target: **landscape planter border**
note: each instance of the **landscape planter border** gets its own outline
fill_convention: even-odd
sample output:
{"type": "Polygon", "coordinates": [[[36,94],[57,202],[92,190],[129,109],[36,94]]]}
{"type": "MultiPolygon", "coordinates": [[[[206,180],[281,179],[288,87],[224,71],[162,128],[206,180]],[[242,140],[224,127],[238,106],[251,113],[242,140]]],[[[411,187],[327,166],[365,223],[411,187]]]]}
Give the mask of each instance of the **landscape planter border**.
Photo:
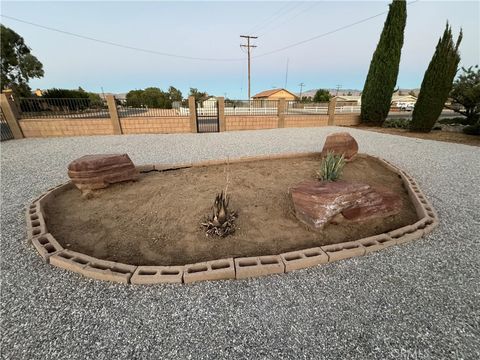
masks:
{"type": "MultiPolygon", "coordinates": [[[[363,255],[395,245],[401,244],[420,238],[429,233],[438,225],[438,216],[416,182],[411,176],[388,161],[375,156],[357,153],[356,157],[363,158],[370,157],[375,159],[400,177],[415,208],[419,220],[413,224],[381,234],[353,241],[299,250],[285,253],[262,256],[230,258],[221,259],[180,266],[136,266],[99,259],[63,248],[48,231],[43,210],[45,203],[63,191],[74,186],[70,181],[50,189],[32,202],[26,209],[27,237],[45,262],[58,267],[75,272],[94,279],[135,284],[188,283],[209,280],[240,279],[287,272],[363,255]]],[[[186,168],[230,164],[246,162],[311,156],[321,154],[317,152],[245,157],[223,160],[212,160],[194,163],[174,164],[152,164],[137,166],[137,170],[143,173],[154,171],[166,171],[186,168]]]]}

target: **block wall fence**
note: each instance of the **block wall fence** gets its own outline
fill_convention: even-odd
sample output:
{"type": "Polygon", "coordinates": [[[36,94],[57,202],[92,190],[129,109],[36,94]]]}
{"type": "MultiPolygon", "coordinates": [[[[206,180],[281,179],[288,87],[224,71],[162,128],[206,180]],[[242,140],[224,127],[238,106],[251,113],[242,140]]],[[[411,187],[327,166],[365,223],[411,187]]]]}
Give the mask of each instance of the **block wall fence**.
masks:
{"type": "MultiPolygon", "coordinates": [[[[112,95],[107,95],[109,118],[20,118],[16,105],[11,99],[2,93],[0,103],[6,119],[15,139],[34,137],[53,137],[98,135],[143,134],[197,133],[195,103],[194,97],[189,97],[189,115],[179,116],[143,117],[139,116],[131,117],[119,117],[115,100],[112,95]]],[[[278,110],[276,115],[225,115],[225,102],[223,97],[218,97],[219,121],[219,132],[226,131],[255,130],[281,128],[333,126],[351,126],[360,124],[360,113],[345,113],[335,114],[336,98],[330,101],[327,114],[286,114],[286,100],[280,99],[278,103],[278,110]]]]}

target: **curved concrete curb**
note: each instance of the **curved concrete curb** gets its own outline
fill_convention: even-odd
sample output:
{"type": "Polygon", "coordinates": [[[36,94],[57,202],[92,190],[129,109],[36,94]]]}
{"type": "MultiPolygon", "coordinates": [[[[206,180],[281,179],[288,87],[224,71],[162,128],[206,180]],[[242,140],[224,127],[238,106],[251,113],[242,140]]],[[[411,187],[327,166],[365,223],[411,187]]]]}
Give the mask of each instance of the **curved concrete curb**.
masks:
{"type": "MultiPolygon", "coordinates": [[[[396,174],[401,178],[415,208],[419,220],[413,224],[381,234],[353,241],[317,247],[279,254],[263,256],[220,259],[181,266],[136,266],[103,260],[63,248],[48,231],[44,211],[45,204],[62,192],[73,187],[71,181],[50,189],[32,202],[26,211],[27,227],[27,236],[44,261],[58,267],[78,273],[91,278],[122,283],[141,284],[174,283],[188,283],[209,280],[240,279],[287,272],[363,255],[395,245],[402,244],[417,239],[431,232],[438,224],[438,216],[412,177],[386,160],[365,154],[359,154],[355,156],[373,158],[396,174]]],[[[255,161],[301,157],[321,154],[312,152],[269,156],[244,157],[235,159],[209,161],[187,164],[155,164],[136,166],[140,172],[165,171],[185,168],[218,165],[255,161]]]]}

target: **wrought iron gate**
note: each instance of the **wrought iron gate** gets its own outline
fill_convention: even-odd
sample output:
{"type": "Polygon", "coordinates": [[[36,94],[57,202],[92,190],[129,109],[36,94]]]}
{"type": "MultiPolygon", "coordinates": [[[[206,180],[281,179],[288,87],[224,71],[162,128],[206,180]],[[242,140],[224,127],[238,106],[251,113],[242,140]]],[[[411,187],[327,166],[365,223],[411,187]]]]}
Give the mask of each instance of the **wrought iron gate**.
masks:
{"type": "Polygon", "coordinates": [[[202,103],[195,103],[196,117],[197,131],[198,133],[215,132],[219,132],[219,122],[218,101],[205,101],[202,103]]]}
{"type": "Polygon", "coordinates": [[[1,137],[1,141],[12,139],[14,138],[13,134],[6,120],[5,116],[3,112],[3,109],[0,108],[0,127],[1,137]]]}

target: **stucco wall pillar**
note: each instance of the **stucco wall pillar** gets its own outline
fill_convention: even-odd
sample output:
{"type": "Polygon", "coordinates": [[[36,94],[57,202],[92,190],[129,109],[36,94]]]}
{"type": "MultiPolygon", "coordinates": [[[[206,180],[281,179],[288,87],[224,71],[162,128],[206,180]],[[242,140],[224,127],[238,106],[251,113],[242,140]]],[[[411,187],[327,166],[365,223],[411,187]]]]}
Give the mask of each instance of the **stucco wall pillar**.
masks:
{"type": "Polygon", "coordinates": [[[106,95],[107,104],[111,121],[112,123],[113,128],[113,132],[115,135],[119,135],[123,133],[122,130],[120,120],[118,115],[116,103],[115,99],[113,95],[106,95]]]}
{"type": "Polygon", "coordinates": [[[284,128],[285,126],[285,122],[286,104],[287,106],[286,99],[284,98],[280,98],[278,101],[277,113],[278,119],[278,128],[284,128]]]}
{"type": "Polygon", "coordinates": [[[18,122],[18,114],[16,106],[6,94],[2,93],[0,99],[0,105],[3,112],[6,120],[14,138],[14,139],[18,139],[25,138],[18,122]]]}
{"type": "Polygon", "coordinates": [[[329,126],[333,126],[335,123],[335,111],[337,99],[338,98],[334,97],[330,99],[327,112],[328,116],[328,124],[329,126]]]}

